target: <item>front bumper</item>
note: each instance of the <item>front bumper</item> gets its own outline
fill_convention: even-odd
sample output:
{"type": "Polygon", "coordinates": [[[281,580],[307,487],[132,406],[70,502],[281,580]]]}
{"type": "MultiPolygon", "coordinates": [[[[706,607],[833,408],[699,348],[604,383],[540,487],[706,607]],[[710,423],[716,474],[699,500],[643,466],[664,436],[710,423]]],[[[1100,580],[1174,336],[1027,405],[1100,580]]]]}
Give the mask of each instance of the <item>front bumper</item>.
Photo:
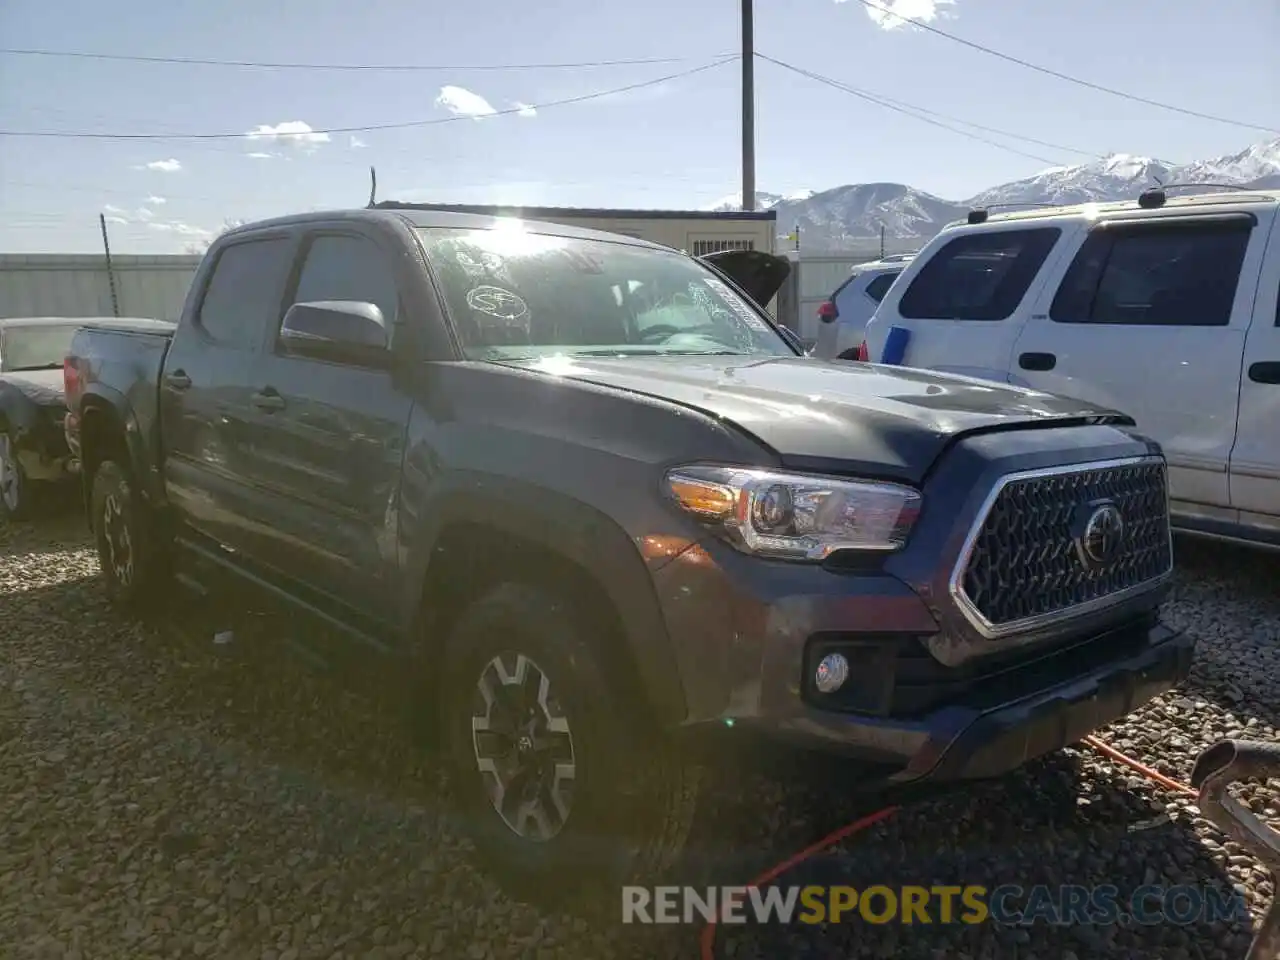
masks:
{"type": "Polygon", "coordinates": [[[964,534],[999,477],[1022,469],[1144,455],[1149,449],[1109,427],[1081,427],[1059,441],[1055,431],[985,435],[965,442],[935,470],[912,541],[902,553],[843,568],[772,562],[744,555],[712,537],[699,542],[656,571],[653,579],[680,666],[688,707],[689,734],[836,754],[878,768],[877,780],[899,783],[984,777],[1000,774],[1115,721],[1187,677],[1195,642],[1158,621],[1158,608],[1170,584],[1163,578],[1057,621],[998,637],[985,636],[961,614],[947,584],[964,550],[964,534]],[[843,652],[851,667],[849,680],[837,694],[823,694],[813,688],[814,669],[821,655],[843,652]]]}

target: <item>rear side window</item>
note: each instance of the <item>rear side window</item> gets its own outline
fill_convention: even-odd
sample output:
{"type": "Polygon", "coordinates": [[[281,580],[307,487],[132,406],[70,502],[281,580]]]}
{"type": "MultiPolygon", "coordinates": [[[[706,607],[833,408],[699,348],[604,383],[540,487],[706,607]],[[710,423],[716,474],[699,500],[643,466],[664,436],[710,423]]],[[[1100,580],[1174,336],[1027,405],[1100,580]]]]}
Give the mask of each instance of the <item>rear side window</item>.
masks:
{"type": "Polygon", "coordinates": [[[1087,238],[1065,276],[1049,312],[1056,322],[1128,325],[1197,326],[1228,326],[1252,225],[1250,218],[1233,218],[1229,220],[1171,222],[1095,229],[1087,238]]]}
{"type": "Polygon", "coordinates": [[[218,256],[198,313],[197,322],[206,334],[221,345],[253,351],[260,345],[265,331],[278,317],[285,279],[290,267],[291,242],[286,238],[272,238],[235,243],[224,248],[218,256]]]}
{"type": "Polygon", "coordinates": [[[867,286],[865,294],[878,303],[882,300],[896,278],[900,275],[900,271],[898,272],[888,273],[882,274],[871,281],[867,286]]]}
{"type": "Polygon", "coordinates": [[[900,316],[911,319],[1004,320],[1014,312],[1060,235],[1059,228],[1041,227],[1031,229],[994,231],[960,236],[947,243],[926,263],[907,288],[899,304],[900,316]]]}
{"type": "Polygon", "coordinates": [[[353,235],[322,235],[316,237],[309,245],[293,299],[294,303],[321,301],[356,301],[373,303],[378,306],[389,328],[396,318],[398,296],[395,278],[388,259],[374,243],[366,238],[353,235]]]}

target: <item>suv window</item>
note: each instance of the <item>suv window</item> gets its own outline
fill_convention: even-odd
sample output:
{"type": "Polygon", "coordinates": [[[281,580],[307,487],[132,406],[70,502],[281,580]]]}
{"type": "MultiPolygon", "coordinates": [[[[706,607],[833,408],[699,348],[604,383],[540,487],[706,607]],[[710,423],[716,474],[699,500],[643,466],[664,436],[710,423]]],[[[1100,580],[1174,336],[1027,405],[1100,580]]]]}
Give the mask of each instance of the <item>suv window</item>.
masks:
{"type": "Polygon", "coordinates": [[[992,231],[964,235],[948,242],[923,266],[901,298],[898,311],[903,318],[914,319],[1004,320],[1014,312],[1062,232],[1056,226],[1029,229],[992,231]]]}
{"type": "Polygon", "coordinates": [[[1241,269],[1253,222],[1242,218],[1228,221],[1195,221],[1109,228],[1103,225],[1091,232],[1067,272],[1051,306],[1050,317],[1057,322],[1129,325],[1228,326],[1241,269]]]}
{"type": "Polygon", "coordinates": [[[197,315],[197,322],[207,335],[225,346],[254,350],[260,345],[267,326],[277,317],[284,284],[290,265],[291,242],[288,238],[279,237],[239,242],[228,245],[219,253],[197,315]]]}
{"type": "Polygon", "coordinates": [[[356,235],[319,235],[309,243],[292,302],[297,303],[332,300],[369,302],[378,306],[389,329],[396,317],[399,296],[394,275],[386,256],[372,241],[356,235]]]}
{"type": "Polygon", "coordinates": [[[882,274],[871,281],[867,286],[865,291],[866,295],[878,303],[882,301],[895,279],[899,276],[901,271],[882,274]]]}

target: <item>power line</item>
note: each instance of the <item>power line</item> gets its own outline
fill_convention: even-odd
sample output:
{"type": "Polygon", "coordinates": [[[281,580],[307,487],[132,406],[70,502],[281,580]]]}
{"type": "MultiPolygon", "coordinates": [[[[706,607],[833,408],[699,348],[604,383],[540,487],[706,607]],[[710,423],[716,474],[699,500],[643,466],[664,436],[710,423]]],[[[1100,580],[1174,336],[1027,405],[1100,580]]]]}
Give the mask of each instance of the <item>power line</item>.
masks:
{"type": "MultiPolygon", "coordinates": [[[[719,58],[690,69],[648,80],[572,97],[498,110],[479,116],[480,119],[524,113],[530,109],[539,110],[584,102],[633,91],[680,79],[715,68],[738,58],[734,55],[719,58]]],[[[140,141],[175,141],[244,140],[246,132],[194,134],[108,133],[61,131],[32,131],[0,130],[0,136],[41,138],[140,141]]],[[[310,134],[344,134],[414,128],[477,119],[474,115],[455,115],[447,117],[377,124],[322,128],[310,130],[310,134]]]]}
{"type": "Polygon", "coordinates": [[[0,54],[18,56],[83,59],[105,61],[291,70],[336,71],[371,71],[394,72],[539,70],[666,64],[686,62],[691,58],[675,57],[627,58],[595,61],[453,65],[441,64],[392,64],[284,62],[113,54],[82,51],[64,51],[28,48],[0,48],[0,54]]]}
{"type": "Polygon", "coordinates": [[[900,16],[887,7],[873,0],[856,0],[868,9],[893,18],[907,20],[918,28],[950,40],[975,50],[1037,72],[1102,93],[1193,117],[1271,134],[1280,133],[1280,129],[1201,112],[1156,100],[1100,84],[1046,67],[960,37],[918,20],[900,16]]]}
{"type": "MultiPolygon", "coordinates": [[[[920,121],[981,142],[1005,151],[1042,162],[1052,166],[1057,165],[1059,161],[1021,150],[957,127],[925,115],[944,116],[900,101],[894,101],[851,86],[834,79],[758,53],[759,58],[785,69],[877,105],[920,121]]],[[[949,117],[954,122],[982,129],[1015,139],[1026,141],[1066,152],[1085,154],[1095,158],[1103,155],[1031,138],[949,117]]]]}

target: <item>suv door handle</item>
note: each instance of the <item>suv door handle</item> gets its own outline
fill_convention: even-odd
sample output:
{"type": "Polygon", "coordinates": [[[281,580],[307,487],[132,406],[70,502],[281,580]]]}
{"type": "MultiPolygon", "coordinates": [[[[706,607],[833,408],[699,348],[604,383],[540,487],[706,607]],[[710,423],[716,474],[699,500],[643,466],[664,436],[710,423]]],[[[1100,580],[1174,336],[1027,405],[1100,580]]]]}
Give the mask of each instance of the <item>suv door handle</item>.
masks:
{"type": "Polygon", "coordinates": [[[172,372],[165,376],[164,381],[169,388],[176,390],[185,390],[191,387],[192,383],[191,379],[183,370],[179,369],[172,372]]]}
{"type": "Polygon", "coordinates": [[[1271,362],[1261,362],[1253,363],[1248,369],[1249,379],[1257,383],[1270,384],[1280,384],[1280,362],[1273,361],[1271,362]]]}
{"type": "Polygon", "coordinates": [[[1053,353],[1033,352],[1029,352],[1020,354],[1019,361],[1019,366],[1023,369],[1031,371],[1051,371],[1056,365],[1056,357],[1053,353]]]}
{"type": "Polygon", "coordinates": [[[263,411],[272,412],[284,409],[285,405],[285,400],[274,388],[268,387],[252,394],[251,399],[254,406],[263,411]]]}

